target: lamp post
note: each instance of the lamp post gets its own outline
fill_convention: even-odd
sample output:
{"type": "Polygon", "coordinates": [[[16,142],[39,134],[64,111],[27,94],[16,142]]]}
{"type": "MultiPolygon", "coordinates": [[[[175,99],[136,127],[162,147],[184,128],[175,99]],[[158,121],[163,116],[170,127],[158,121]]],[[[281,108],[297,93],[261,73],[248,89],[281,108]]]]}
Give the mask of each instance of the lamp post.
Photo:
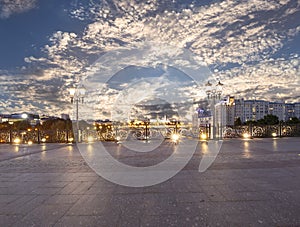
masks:
{"type": "Polygon", "coordinates": [[[10,121],[8,121],[9,125],[10,125],[9,130],[9,143],[12,144],[13,142],[13,137],[12,133],[13,127],[14,122],[10,121]]]}
{"type": "Polygon", "coordinates": [[[149,130],[150,120],[151,119],[147,118],[144,120],[145,128],[145,136],[146,142],[148,142],[149,134],[149,130]]]}
{"type": "Polygon", "coordinates": [[[207,97],[210,102],[212,114],[213,119],[212,130],[212,139],[216,139],[216,120],[215,107],[216,101],[219,101],[221,97],[223,87],[224,83],[223,85],[219,80],[218,83],[215,85],[214,85],[208,81],[206,85],[206,91],[207,97]]]}
{"type": "Polygon", "coordinates": [[[76,128],[77,126],[76,133],[76,140],[77,142],[81,142],[80,139],[79,119],[79,102],[83,103],[84,102],[84,98],[86,90],[84,86],[82,85],[80,85],[80,86],[76,88],[74,87],[70,88],[69,91],[71,99],[71,103],[74,103],[75,101],[76,109],[76,128]]]}

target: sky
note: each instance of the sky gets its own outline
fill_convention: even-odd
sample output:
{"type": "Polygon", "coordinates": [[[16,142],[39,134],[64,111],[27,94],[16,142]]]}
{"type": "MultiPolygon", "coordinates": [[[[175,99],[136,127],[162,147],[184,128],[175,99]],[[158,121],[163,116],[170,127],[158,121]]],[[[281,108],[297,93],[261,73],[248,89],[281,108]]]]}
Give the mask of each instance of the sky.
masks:
{"type": "Polygon", "coordinates": [[[7,113],[28,111],[34,113],[55,115],[72,112],[68,88],[83,83],[90,89],[87,103],[97,104],[98,108],[89,111],[105,112],[107,116],[116,105],[112,100],[126,100],[125,105],[140,102],[136,97],[151,91],[149,100],[162,91],[162,86],[170,91],[174,81],[184,84],[180,79],[185,77],[184,67],[197,68],[195,72],[204,73],[199,68],[204,67],[211,72],[197,81],[197,86],[187,86],[180,88],[176,94],[172,91],[169,95],[175,95],[180,101],[184,98],[196,100],[205,99],[204,85],[208,80],[215,81],[220,79],[224,85],[223,95],[233,95],[237,98],[261,99],[273,101],[300,102],[300,58],[300,0],[206,0],[202,1],[188,0],[64,0],[0,0],[0,113],[7,113]],[[125,87],[131,94],[124,97],[125,91],[120,96],[120,89],[125,87]],[[139,78],[145,74],[144,78],[153,78],[146,81],[139,81],[139,86],[135,86],[139,78]],[[152,80],[158,75],[160,79],[152,80]],[[102,87],[101,91],[93,89],[102,87]]]}

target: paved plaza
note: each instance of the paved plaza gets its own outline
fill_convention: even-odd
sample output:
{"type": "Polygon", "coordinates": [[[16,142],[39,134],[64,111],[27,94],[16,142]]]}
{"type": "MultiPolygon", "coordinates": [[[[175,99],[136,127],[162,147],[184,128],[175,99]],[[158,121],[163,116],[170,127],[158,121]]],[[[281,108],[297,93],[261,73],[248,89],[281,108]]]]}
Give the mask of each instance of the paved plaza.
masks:
{"type": "MultiPolygon", "coordinates": [[[[117,185],[104,179],[91,170],[82,157],[75,145],[65,144],[15,145],[0,144],[0,226],[135,226],[265,226],[300,226],[300,138],[295,138],[264,139],[242,140],[241,139],[225,140],[219,154],[214,162],[205,173],[198,172],[199,164],[204,152],[205,143],[199,142],[196,152],[185,168],[174,177],[163,183],[149,187],[135,188],[117,185]]],[[[134,154],[127,151],[120,145],[110,142],[104,143],[115,158],[124,163],[137,166],[148,166],[160,162],[174,151],[174,144],[166,142],[155,152],[141,153],[134,154]]]]}

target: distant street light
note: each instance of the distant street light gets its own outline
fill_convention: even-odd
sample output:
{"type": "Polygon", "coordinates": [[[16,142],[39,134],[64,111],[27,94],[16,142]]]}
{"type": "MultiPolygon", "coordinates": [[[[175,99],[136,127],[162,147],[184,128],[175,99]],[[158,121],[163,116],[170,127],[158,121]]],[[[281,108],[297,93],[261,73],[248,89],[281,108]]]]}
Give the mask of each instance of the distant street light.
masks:
{"type": "Polygon", "coordinates": [[[218,101],[220,100],[223,88],[224,83],[223,85],[219,80],[218,83],[215,85],[214,85],[208,81],[206,85],[207,89],[206,90],[207,97],[210,102],[211,100],[211,108],[213,120],[212,131],[212,135],[213,135],[212,139],[216,139],[216,120],[215,107],[216,101],[218,101]]]}
{"type": "Polygon", "coordinates": [[[84,102],[84,98],[86,91],[85,87],[82,85],[80,85],[80,86],[76,88],[74,87],[70,88],[69,91],[71,99],[71,103],[74,103],[75,101],[76,109],[76,120],[77,132],[76,141],[79,142],[80,142],[80,138],[79,121],[79,102],[83,103],[84,102]]]}
{"type": "Polygon", "coordinates": [[[21,118],[26,119],[28,118],[28,114],[24,113],[21,115],[21,118]]]}

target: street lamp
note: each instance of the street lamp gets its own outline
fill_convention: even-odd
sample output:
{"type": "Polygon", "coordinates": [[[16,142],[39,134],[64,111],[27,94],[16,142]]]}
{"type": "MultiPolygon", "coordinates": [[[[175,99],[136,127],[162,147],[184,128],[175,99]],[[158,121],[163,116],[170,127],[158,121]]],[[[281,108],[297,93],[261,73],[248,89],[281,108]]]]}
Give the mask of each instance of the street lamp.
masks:
{"type": "Polygon", "coordinates": [[[223,86],[224,84],[219,81],[218,82],[216,85],[214,85],[208,81],[206,85],[206,92],[208,100],[212,102],[210,103],[211,107],[212,115],[213,118],[212,133],[213,136],[212,139],[216,139],[216,120],[215,107],[216,101],[220,100],[222,92],[223,86]]]}
{"type": "Polygon", "coordinates": [[[21,116],[22,119],[27,119],[28,118],[28,114],[27,113],[23,113],[21,116]]]}
{"type": "Polygon", "coordinates": [[[82,85],[81,85],[77,87],[78,88],[73,87],[69,89],[69,93],[71,98],[71,103],[74,103],[75,101],[76,109],[76,124],[77,128],[76,132],[77,134],[76,139],[77,137],[77,142],[80,142],[80,138],[79,121],[79,102],[83,103],[84,102],[84,98],[86,90],[84,86],[82,85]]]}
{"type": "Polygon", "coordinates": [[[10,124],[9,131],[9,141],[11,145],[13,142],[13,136],[12,131],[14,122],[10,121],[8,121],[9,126],[10,124]]]}

